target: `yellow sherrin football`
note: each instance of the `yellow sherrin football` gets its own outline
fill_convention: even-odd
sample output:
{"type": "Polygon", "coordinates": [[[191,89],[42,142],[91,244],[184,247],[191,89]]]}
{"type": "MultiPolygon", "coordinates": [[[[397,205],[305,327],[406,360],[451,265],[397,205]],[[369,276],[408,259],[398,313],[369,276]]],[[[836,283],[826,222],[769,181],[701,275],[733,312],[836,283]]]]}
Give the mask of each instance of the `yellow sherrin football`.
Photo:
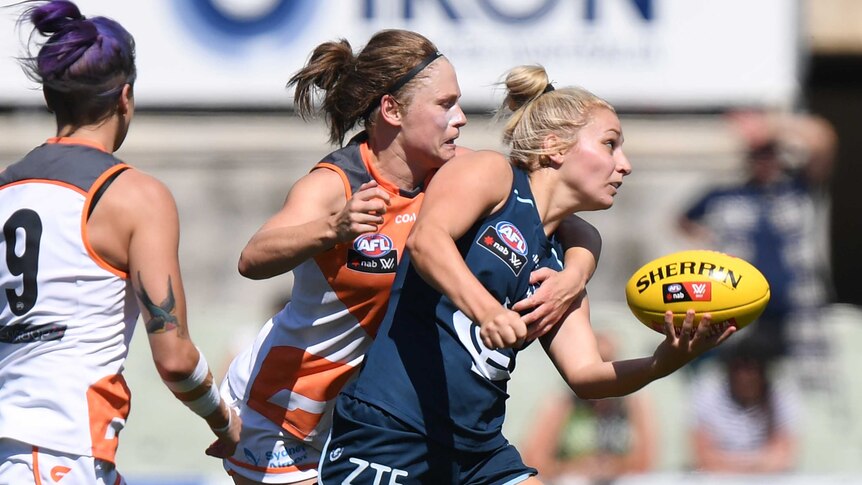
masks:
{"type": "Polygon", "coordinates": [[[675,312],[674,325],[681,326],[686,311],[693,308],[696,313],[695,326],[703,313],[711,313],[713,325],[726,322],[741,329],[753,321],[763,312],[770,298],[769,284],[761,272],[747,261],[721,252],[706,250],[688,250],[665,255],[648,263],[636,271],[626,284],[625,292],[628,305],[638,320],[658,332],[664,333],[664,313],[668,310],[675,312]]]}

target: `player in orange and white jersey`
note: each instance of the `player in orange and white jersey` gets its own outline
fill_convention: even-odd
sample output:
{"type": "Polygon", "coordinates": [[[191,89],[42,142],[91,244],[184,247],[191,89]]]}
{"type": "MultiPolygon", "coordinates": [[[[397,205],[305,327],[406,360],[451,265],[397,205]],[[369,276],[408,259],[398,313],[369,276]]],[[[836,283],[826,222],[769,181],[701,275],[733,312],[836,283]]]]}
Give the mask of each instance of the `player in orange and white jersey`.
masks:
{"type": "Polygon", "coordinates": [[[5,257],[0,270],[0,483],[124,483],[114,464],[119,435],[128,417],[132,395],[121,373],[136,321],[142,313],[157,370],[176,397],[205,419],[219,439],[208,452],[219,457],[233,452],[242,424],[220,397],[204,358],[190,338],[186,324],[184,292],[177,257],[179,231],[177,210],[169,190],[155,178],[136,170],[113,156],[124,140],[134,113],[134,39],[119,23],[104,17],[85,18],[73,2],[56,1],[31,3],[21,20],[33,22],[36,32],[48,38],[37,54],[24,60],[30,76],[41,83],[47,104],[57,119],[57,134],[0,173],[0,251],[5,257]]]}
{"type": "MultiPolygon", "coordinates": [[[[322,106],[330,129],[330,141],[342,145],[348,131],[359,125],[364,129],[346,145],[327,156],[292,187],[281,210],[262,226],[242,251],[238,271],[248,278],[263,279],[294,271],[294,285],[290,303],[263,326],[254,344],[234,358],[222,387],[223,396],[234,402],[243,420],[241,439],[234,455],[224,461],[236,484],[271,483],[315,483],[320,452],[330,429],[331,412],[337,393],[356,373],[384,315],[397,266],[424,195],[424,188],[437,169],[461,150],[454,144],[467,120],[459,104],[460,91],[453,66],[426,37],[406,30],[386,30],[376,33],[357,55],[346,40],[322,43],[313,52],[306,66],[291,78],[296,108],[303,117],[311,116],[315,89],[323,92],[322,106]]],[[[570,220],[567,260],[573,270],[559,273],[540,271],[534,276],[543,286],[534,298],[519,303],[516,312],[535,308],[527,318],[537,335],[555,323],[581,290],[596,264],[599,243],[595,229],[578,219],[570,220]]]]}

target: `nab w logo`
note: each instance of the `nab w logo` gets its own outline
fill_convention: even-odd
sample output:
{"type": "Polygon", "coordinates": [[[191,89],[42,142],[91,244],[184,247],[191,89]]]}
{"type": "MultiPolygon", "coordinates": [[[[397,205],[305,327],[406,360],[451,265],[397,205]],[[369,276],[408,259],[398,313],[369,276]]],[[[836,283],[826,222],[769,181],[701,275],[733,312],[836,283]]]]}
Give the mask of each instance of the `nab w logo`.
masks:
{"type": "Polygon", "coordinates": [[[504,221],[499,223],[494,227],[488,226],[484,232],[476,239],[475,243],[492,253],[511,269],[513,273],[518,276],[528,259],[525,253],[521,253],[522,248],[526,252],[527,245],[517,228],[509,222],[504,221]]]}
{"type": "Polygon", "coordinates": [[[711,282],[685,282],[681,283],[672,283],[663,285],[663,298],[665,303],[696,301],[711,301],[711,282]]]}
{"type": "Polygon", "coordinates": [[[693,300],[711,300],[711,282],[701,282],[699,283],[690,283],[691,291],[690,291],[693,300]]]}
{"type": "Polygon", "coordinates": [[[513,253],[510,258],[510,262],[513,266],[517,268],[521,266],[523,263],[523,261],[517,257],[517,255],[513,253]]]}
{"type": "Polygon", "coordinates": [[[364,234],[354,240],[353,247],[348,249],[347,260],[347,269],[368,273],[395,273],[398,259],[397,255],[398,251],[390,237],[380,233],[364,234]]]}

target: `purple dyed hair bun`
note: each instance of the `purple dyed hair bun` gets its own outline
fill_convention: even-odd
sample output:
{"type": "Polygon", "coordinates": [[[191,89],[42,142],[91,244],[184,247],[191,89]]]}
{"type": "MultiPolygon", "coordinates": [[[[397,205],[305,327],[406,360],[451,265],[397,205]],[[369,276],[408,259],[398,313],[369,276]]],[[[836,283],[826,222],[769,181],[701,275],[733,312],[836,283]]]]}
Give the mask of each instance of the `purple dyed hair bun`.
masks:
{"type": "Polygon", "coordinates": [[[124,27],[114,20],[100,16],[88,18],[83,16],[76,4],[68,0],[55,0],[44,2],[37,2],[25,10],[19,19],[19,25],[29,21],[33,26],[28,47],[29,55],[20,59],[28,76],[42,85],[49,109],[65,119],[74,119],[76,123],[87,123],[99,120],[109,115],[116,106],[116,99],[126,84],[133,85],[136,78],[134,38],[124,27]],[[34,42],[34,36],[37,32],[48,39],[41,43],[34,42]]]}
{"type": "Polygon", "coordinates": [[[30,20],[40,33],[49,35],[54,33],[59,32],[68,26],[70,22],[84,20],[85,18],[75,4],[66,0],[56,0],[32,9],[29,14],[30,20]]]}

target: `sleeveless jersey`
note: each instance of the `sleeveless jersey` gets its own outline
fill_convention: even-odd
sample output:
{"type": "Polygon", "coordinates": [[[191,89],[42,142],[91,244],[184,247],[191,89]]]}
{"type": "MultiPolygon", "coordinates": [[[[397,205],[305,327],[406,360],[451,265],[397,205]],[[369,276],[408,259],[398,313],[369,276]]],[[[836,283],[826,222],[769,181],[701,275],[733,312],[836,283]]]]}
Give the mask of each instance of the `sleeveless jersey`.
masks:
{"type": "MultiPolygon", "coordinates": [[[[411,265],[408,253],[399,268],[392,294],[392,301],[359,377],[345,389],[345,393],[382,409],[438,442],[463,450],[482,451],[493,449],[507,443],[501,432],[505,409],[507,383],[514,369],[517,349],[492,350],[483,345],[479,335],[480,326],[469,319],[446,297],[426,283],[411,265]]],[[[530,273],[541,265],[561,270],[560,249],[556,242],[547,238],[535,205],[527,174],[514,168],[513,190],[502,209],[476,223],[456,244],[468,267],[489,292],[506,307],[528,296],[535,289],[529,282],[530,273]]]]}
{"type": "Polygon", "coordinates": [[[272,319],[272,326],[266,326],[250,351],[242,353],[232,362],[228,375],[228,382],[234,395],[243,396],[249,407],[271,420],[295,437],[321,448],[331,426],[331,410],[337,395],[362,361],[384,314],[400,256],[424,195],[419,188],[412,194],[403,192],[374,172],[364,135],[359,135],[343,148],[326,156],[315,168],[332,170],[340,175],[348,198],[365,182],[375,180],[389,193],[391,201],[378,232],[361,235],[350,243],[339,244],[294,268],[294,284],[290,303],[272,319]]]}
{"type": "Polygon", "coordinates": [[[88,241],[86,221],[105,180],[129,167],[97,146],[66,138],[52,139],[0,173],[0,223],[4,224],[0,247],[4,260],[0,268],[0,436],[61,452],[114,461],[118,438],[129,412],[130,394],[121,373],[139,311],[125,273],[111,266],[95,254],[88,241]]]}

